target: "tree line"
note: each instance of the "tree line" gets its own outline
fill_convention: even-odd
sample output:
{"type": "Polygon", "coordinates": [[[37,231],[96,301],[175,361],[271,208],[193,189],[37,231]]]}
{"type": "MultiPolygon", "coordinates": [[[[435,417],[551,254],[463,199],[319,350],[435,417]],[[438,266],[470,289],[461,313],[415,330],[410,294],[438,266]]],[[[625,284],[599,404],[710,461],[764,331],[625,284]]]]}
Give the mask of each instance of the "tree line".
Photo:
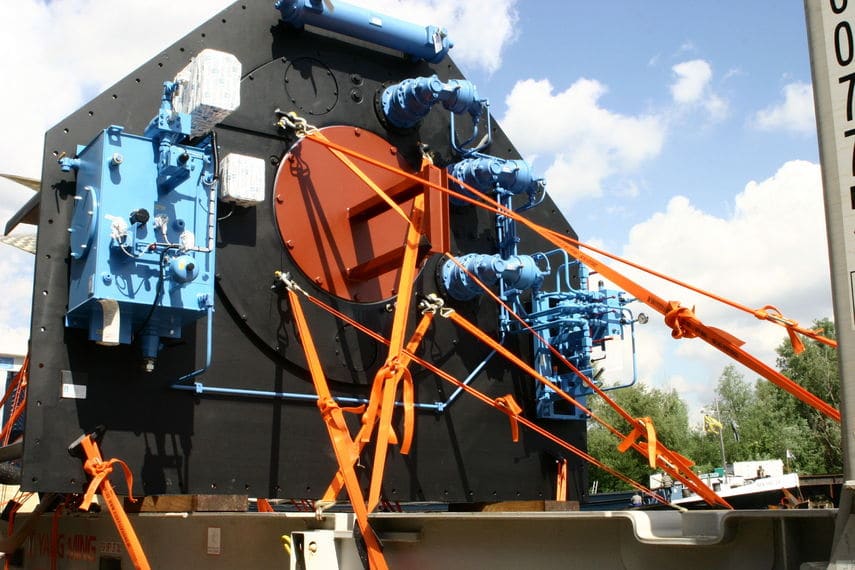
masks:
{"type": "MultiPolygon", "coordinates": [[[[842,455],[839,424],[764,379],[749,382],[735,366],[729,365],[721,372],[715,391],[715,399],[704,407],[704,412],[719,420],[727,462],[768,459],[783,459],[791,471],[807,474],[842,473],[842,455]]],[[[697,473],[705,473],[721,466],[720,435],[703,430],[703,426],[690,426],[687,406],[676,390],[662,390],[638,383],[632,387],[610,392],[612,398],[634,417],[650,417],[655,425],[658,438],[670,448],[692,459],[697,473]]],[[[836,350],[816,341],[805,341],[805,351],[796,355],[788,339],[776,348],[778,370],[833,406],[840,407],[840,383],[836,350]]],[[[589,422],[588,447],[591,455],[646,486],[651,470],[641,454],[617,451],[617,439],[598,424],[589,422]]],[[[591,397],[590,409],[626,434],[629,430],[627,423],[599,398],[591,397]]],[[[625,490],[629,488],[625,483],[595,467],[591,467],[590,481],[598,481],[599,492],[625,490]]],[[[834,323],[827,319],[814,321],[814,328],[822,330],[823,337],[835,338],[834,323]]]]}

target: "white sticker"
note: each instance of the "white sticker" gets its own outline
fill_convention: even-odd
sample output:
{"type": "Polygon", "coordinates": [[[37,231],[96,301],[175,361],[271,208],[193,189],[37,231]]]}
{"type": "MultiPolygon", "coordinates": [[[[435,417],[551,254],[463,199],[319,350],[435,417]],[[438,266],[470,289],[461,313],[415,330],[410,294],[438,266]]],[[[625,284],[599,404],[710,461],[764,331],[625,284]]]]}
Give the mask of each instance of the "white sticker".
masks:
{"type": "Polygon", "coordinates": [[[98,344],[106,346],[117,346],[120,342],[120,324],[121,320],[119,306],[117,301],[112,299],[99,299],[99,304],[101,305],[103,317],[102,328],[102,336],[98,344]]]}
{"type": "Polygon", "coordinates": [[[71,399],[86,399],[87,395],[87,385],[80,385],[69,383],[62,383],[62,398],[71,399]]]}
{"type": "Polygon", "coordinates": [[[212,555],[221,555],[221,529],[218,527],[209,527],[207,530],[207,554],[212,555]]]}

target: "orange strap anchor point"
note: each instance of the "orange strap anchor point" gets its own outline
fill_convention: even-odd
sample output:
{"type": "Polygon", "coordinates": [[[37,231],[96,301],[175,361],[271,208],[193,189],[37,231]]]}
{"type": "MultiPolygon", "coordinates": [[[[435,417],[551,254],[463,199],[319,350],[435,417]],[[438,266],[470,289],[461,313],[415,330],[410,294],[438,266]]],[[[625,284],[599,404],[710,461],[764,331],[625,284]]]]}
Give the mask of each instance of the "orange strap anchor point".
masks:
{"type": "Polygon", "coordinates": [[[496,407],[508,415],[510,420],[512,439],[515,443],[519,441],[519,424],[518,417],[522,411],[522,409],[510,393],[506,395],[495,399],[496,407]]]}
{"type": "Polygon", "coordinates": [[[317,404],[323,417],[344,484],[351,502],[359,529],[365,543],[369,563],[371,570],[387,570],[388,566],[382,553],[382,545],[370,525],[368,518],[369,513],[354,466],[359,456],[359,446],[352,438],[343,416],[343,410],[334,399],[326,379],[309,326],[297,291],[304,293],[285,274],[278,277],[286,284],[287,292],[294,320],[307,361],[311,377],[318,397],[317,404]]]}
{"type": "MultiPolygon", "coordinates": [[[[769,320],[780,324],[786,328],[792,346],[796,355],[803,353],[805,349],[803,342],[798,333],[804,334],[797,321],[785,318],[779,309],[772,305],[767,305],[757,310],[753,313],[758,319],[765,320],[769,320]]],[[[817,335],[822,332],[822,329],[807,332],[809,332],[817,335]]]]}
{"type": "Polygon", "coordinates": [[[648,458],[649,465],[652,469],[656,467],[656,459],[658,454],[657,447],[657,437],[651,417],[638,418],[633,429],[620,443],[616,448],[621,452],[625,452],[642,436],[646,436],[646,454],[648,458]]]}
{"type": "Polygon", "coordinates": [[[694,338],[698,335],[684,329],[681,325],[684,318],[689,318],[694,317],[694,309],[690,309],[682,306],[679,302],[673,301],[668,301],[667,311],[664,316],[665,324],[673,330],[671,334],[674,339],[687,338],[694,338]]]}
{"type": "Polygon", "coordinates": [[[135,501],[131,493],[133,481],[131,471],[123,461],[117,459],[103,460],[94,434],[85,434],[69,447],[69,451],[73,454],[81,454],[84,459],[84,471],[92,477],[79,509],[88,510],[95,493],[99,491],[107,507],[134,566],[138,570],[150,570],[150,566],[137,536],[111,483],[108,478],[113,469],[113,465],[117,464],[121,466],[124,472],[129,491],[129,497],[131,501],[135,501]]]}

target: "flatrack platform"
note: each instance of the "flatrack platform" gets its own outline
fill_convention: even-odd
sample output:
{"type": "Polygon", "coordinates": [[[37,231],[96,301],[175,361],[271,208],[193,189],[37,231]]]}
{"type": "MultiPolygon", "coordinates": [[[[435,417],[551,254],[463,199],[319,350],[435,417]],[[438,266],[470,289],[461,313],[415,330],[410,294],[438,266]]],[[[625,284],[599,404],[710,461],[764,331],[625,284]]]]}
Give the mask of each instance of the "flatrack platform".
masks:
{"type": "MultiPolygon", "coordinates": [[[[799,568],[802,564],[828,560],[837,510],[766,511],[662,511],[471,513],[382,513],[371,515],[371,523],[383,543],[384,555],[391,568],[443,569],[502,568],[655,568],[662,570],[692,568],[799,568]]],[[[282,536],[292,536],[290,548],[300,550],[295,558],[296,568],[346,570],[363,569],[352,535],[353,515],[338,513],[316,518],[313,513],[203,513],[173,512],[129,515],[153,568],[196,568],[217,569],[287,567],[290,558],[284,547],[282,536]]],[[[9,567],[33,570],[50,567],[52,551],[64,569],[131,568],[131,563],[107,512],[96,514],[62,514],[52,548],[53,515],[42,515],[30,540],[9,567]]]]}

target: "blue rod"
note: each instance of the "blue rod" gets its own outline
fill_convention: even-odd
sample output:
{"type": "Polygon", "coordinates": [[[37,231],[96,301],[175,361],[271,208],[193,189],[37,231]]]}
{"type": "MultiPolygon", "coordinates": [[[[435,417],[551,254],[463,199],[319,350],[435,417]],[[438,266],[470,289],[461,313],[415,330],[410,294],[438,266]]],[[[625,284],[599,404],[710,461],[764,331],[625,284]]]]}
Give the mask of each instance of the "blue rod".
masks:
{"type": "MultiPolygon", "coordinates": [[[[228,388],[207,386],[200,382],[192,384],[174,384],[170,387],[177,390],[193,392],[202,395],[220,395],[272,399],[293,400],[311,402],[317,402],[317,395],[301,393],[269,391],[248,389],[228,388]]],[[[363,398],[338,396],[334,398],[338,403],[351,404],[367,404],[369,399],[363,398]]],[[[427,404],[423,403],[414,403],[414,408],[419,409],[441,411],[442,403],[427,404]]],[[[395,402],[396,406],[402,407],[404,402],[395,402]]]]}
{"type": "MultiPolygon", "coordinates": [[[[483,369],[496,353],[494,348],[469,375],[462,383],[464,386],[468,386],[483,369]]],[[[460,395],[464,388],[462,386],[456,388],[446,401],[438,403],[438,411],[443,412],[446,407],[450,406],[453,401],[460,395]]],[[[504,334],[500,340],[500,345],[504,343],[504,334]]]]}
{"type": "Polygon", "coordinates": [[[205,372],[210,367],[212,359],[213,314],[213,302],[210,301],[207,310],[207,319],[206,328],[207,332],[206,337],[206,357],[204,366],[179,378],[177,381],[179,384],[196,377],[205,372]]]}
{"type": "MultiPolygon", "coordinates": [[[[180,378],[171,388],[184,391],[189,391],[200,394],[262,398],[303,401],[317,401],[317,395],[301,393],[269,391],[249,389],[215,387],[207,386],[200,382],[188,384],[184,382],[204,372],[210,365],[210,341],[206,366],[180,378]]],[[[455,401],[464,389],[458,386],[445,402],[425,403],[413,403],[415,409],[435,411],[440,414],[455,401]]],[[[494,348],[472,371],[462,383],[467,387],[484,368],[497,352],[494,348]]],[[[368,404],[368,398],[347,397],[342,396],[334,398],[338,403],[351,404],[368,404]]],[[[396,401],[395,406],[403,407],[404,402],[396,401]]],[[[500,344],[504,343],[504,335],[500,340],[500,344]]]]}
{"type": "Polygon", "coordinates": [[[624,307],[621,311],[628,313],[630,318],[628,318],[631,329],[632,364],[633,368],[632,377],[631,381],[622,385],[611,386],[602,389],[604,392],[619,389],[631,387],[637,383],[638,376],[637,371],[637,359],[635,333],[635,320],[630,310],[624,307]]]}

